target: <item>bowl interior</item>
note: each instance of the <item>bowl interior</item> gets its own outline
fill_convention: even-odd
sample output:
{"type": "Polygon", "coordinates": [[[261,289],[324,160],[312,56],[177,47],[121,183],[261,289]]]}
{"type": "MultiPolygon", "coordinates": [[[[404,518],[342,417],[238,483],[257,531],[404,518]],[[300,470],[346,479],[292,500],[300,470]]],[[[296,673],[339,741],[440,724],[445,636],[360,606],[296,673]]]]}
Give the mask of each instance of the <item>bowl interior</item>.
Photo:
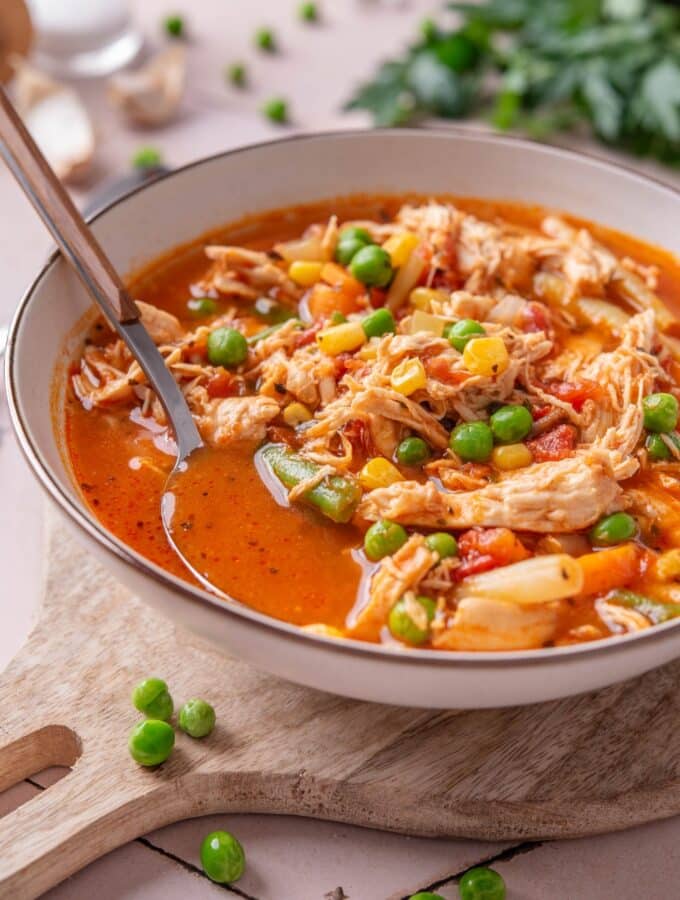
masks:
{"type": "MultiPolygon", "coordinates": [[[[512,139],[426,132],[361,132],[291,139],[233,152],[193,164],[113,205],[96,219],[93,228],[120,272],[130,271],[168,249],[212,228],[252,213],[352,193],[446,193],[515,200],[540,204],[588,218],[680,253],[680,230],[669,226],[678,219],[679,196],[667,188],[622,169],[591,159],[512,139]]],[[[19,431],[38,469],[58,486],[59,492],[89,517],[73,484],[62,452],[60,426],[66,361],[76,345],[78,324],[92,305],[85,291],[63,260],[57,260],[45,267],[19,310],[10,339],[9,382],[19,431]]]]}

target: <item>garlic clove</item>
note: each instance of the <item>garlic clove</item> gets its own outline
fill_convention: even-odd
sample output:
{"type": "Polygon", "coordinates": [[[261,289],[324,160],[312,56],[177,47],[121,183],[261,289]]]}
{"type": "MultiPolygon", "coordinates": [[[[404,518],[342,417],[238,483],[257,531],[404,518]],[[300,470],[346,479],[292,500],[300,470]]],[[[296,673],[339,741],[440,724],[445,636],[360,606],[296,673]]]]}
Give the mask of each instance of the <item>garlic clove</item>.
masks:
{"type": "Polygon", "coordinates": [[[132,122],[139,125],[155,126],[163,124],[170,120],[178,111],[184,91],[186,76],[186,49],[181,46],[172,46],[158,54],[145,66],[134,71],[117,73],[109,79],[109,98],[113,106],[117,108],[132,122]]]}
{"type": "Polygon", "coordinates": [[[91,120],[77,93],[72,89],[57,82],[19,58],[13,57],[10,61],[16,72],[14,86],[16,107],[29,131],[59,178],[64,181],[78,181],[84,179],[90,171],[95,152],[95,135],[91,120]]]}

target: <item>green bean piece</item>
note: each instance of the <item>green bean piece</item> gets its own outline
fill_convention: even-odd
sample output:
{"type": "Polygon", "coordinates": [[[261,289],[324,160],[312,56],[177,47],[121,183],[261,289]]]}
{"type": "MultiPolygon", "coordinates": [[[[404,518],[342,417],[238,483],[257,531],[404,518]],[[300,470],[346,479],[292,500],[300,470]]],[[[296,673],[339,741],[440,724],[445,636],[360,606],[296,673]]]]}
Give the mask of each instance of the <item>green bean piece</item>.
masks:
{"type": "MultiPolygon", "coordinates": [[[[304,501],[309,505],[316,507],[321,513],[336,523],[346,523],[352,518],[361,496],[361,489],[355,479],[349,476],[325,476],[320,483],[306,492],[303,496],[304,501]]],[[[288,488],[292,488],[317,474],[321,467],[297,454],[284,444],[269,444],[262,449],[261,455],[278,479],[288,488]]]]}
{"type": "Polygon", "coordinates": [[[607,596],[608,601],[636,610],[651,620],[653,624],[658,624],[680,616],[680,603],[674,602],[665,603],[628,590],[616,589],[607,596]]]}

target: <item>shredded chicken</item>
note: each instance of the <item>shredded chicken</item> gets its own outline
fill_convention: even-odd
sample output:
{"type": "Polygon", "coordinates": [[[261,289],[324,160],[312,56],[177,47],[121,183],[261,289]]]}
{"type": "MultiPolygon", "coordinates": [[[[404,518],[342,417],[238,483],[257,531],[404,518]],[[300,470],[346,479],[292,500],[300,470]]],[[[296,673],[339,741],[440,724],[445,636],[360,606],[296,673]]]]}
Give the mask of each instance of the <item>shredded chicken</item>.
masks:
{"type": "Polygon", "coordinates": [[[513,528],[521,521],[522,529],[540,533],[578,530],[589,526],[603,515],[619,508],[622,491],[612,474],[608,453],[587,451],[560,461],[529,466],[497,482],[473,491],[452,493],[438,490],[433,483],[403,482],[374,490],[363,497],[358,513],[370,522],[383,518],[409,525],[436,528],[462,529],[477,526],[501,526],[513,528]]]}
{"type": "Polygon", "coordinates": [[[280,409],[278,404],[269,398],[259,396],[257,397],[238,397],[215,400],[207,403],[203,412],[198,418],[198,425],[204,439],[216,446],[224,446],[233,442],[242,440],[261,441],[265,437],[266,427],[278,414],[280,409]]]}
{"type": "Polygon", "coordinates": [[[349,630],[351,636],[365,640],[377,640],[391,608],[408,589],[417,585],[426,574],[438,562],[438,556],[427,548],[424,537],[415,533],[394,556],[384,559],[375,575],[371,579],[368,602],[357,614],[356,620],[349,630]]]}
{"type": "MultiPolygon", "coordinates": [[[[285,443],[311,474],[288,490],[290,503],[308,502],[309,490],[336,473],[357,488],[349,513],[358,529],[383,518],[407,527],[408,540],[362,579],[359,607],[346,633],[363,640],[381,640],[392,606],[405,594],[432,647],[461,650],[536,648],[649,627],[645,616],[599,597],[599,623],[560,625],[561,598],[525,606],[492,596],[469,596],[458,589],[473,576],[522,560],[562,552],[573,558],[594,557],[588,530],[605,515],[625,510],[632,514],[650,554],[680,542],[680,435],[669,429],[656,436],[645,430],[645,397],[661,391],[680,399],[680,342],[671,315],[656,293],[660,273],[655,266],[615,254],[589,231],[550,214],[538,229],[472,215],[450,203],[432,202],[403,206],[390,221],[339,221],[335,214],[308,226],[300,236],[263,250],[229,244],[205,246],[206,268],[191,295],[212,297],[218,308],[203,321],[191,322],[139,301],[140,316],[184,395],[206,443],[220,448],[238,441],[285,443]],[[405,237],[415,247],[384,290],[365,287],[334,261],[338,240],[347,225],[366,229],[377,244],[405,237]],[[451,435],[460,424],[486,422],[505,404],[526,408],[524,433],[516,439],[495,434],[485,454],[467,455],[451,435]],[[501,367],[477,363],[447,329],[461,319],[474,319],[502,362],[501,367]],[[233,328],[248,339],[237,364],[219,365],[207,342],[216,328],[233,328]],[[459,547],[441,559],[418,530],[453,532],[459,547]],[[393,313],[377,336],[369,337],[366,315],[393,313]],[[409,462],[402,452],[405,439],[420,447],[420,459],[409,462]],[[419,605],[419,593],[437,605],[433,619],[419,605]],[[301,286],[291,264],[311,263],[301,286]],[[318,336],[339,324],[337,344],[318,336]],[[400,381],[399,373],[411,368],[412,383],[400,381]]],[[[124,343],[100,324],[88,341],[71,376],[72,391],[86,410],[119,411],[140,427],[171,442],[165,411],[124,343]]]]}

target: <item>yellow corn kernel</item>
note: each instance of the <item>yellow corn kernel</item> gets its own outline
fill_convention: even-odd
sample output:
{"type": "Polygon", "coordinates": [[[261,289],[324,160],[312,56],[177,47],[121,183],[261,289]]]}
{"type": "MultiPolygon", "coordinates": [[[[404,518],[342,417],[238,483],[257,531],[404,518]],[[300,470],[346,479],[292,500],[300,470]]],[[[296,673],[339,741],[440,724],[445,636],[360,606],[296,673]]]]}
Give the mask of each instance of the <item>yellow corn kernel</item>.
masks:
{"type": "Polygon", "coordinates": [[[290,278],[298,285],[304,287],[309,287],[316,283],[320,278],[322,269],[324,264],[320,262],[306,261],[294,261],[290,266],[288,272],[290,278]]]}
{"type": "Polygon", "coordinates": [[[341,353],[354,351],[363,345],[367,340],[364,330],[359,322],[354,321],[345,323],[322,330],[317,335],[316,340],[321,350],[332,357],[341,353]]]}
{"type": "Polygon", "coordinates": [[[495,447],[492,452],[491,460],[494,466],[503,471],[509,471],[525,467],[529,465],[533,462],[533,457],[530,450],[525,444],[519,443],[515,444],[505,445],[495,447]]]}
{"type": "Polygon", "coordinates": [[[283,418],[286,424],[293,427],[308,421],[312,419],[312,415],[308,408],[303,404],[297,401],[289,404],[283,411],[283,418]]]}
{"type": "Polygon", "coordinates": [[[417,287],[412,290],[409,296],[409,303],[418,310],[429,311],[431,307],[431,302],[445,302],[449,300],[449,294],[443,291],[435,289],[423,287],[417,287]]]}
{"type": "Polygon", "coordinates": [[[402,232],[392,236],[382,245],[384,250],[390,255],[392,264],[395,268],[403,266],[408,260],[412,253],[420,243],[418,236],[409,232],[402,232]]]}
{"type": "Polygon", "coordinates": [[[441,337],[445,327],[449,320],[443,317],[436,316],[417,308],[413,313],[410,319],[409,328],[411,334],[425,331],[441,337]]]}
{"type": "Polygon", "coordinates": [[[509,367],[509,356],[503,340],[497,336],[474,338],[467,343],[463,352],[463,362],[470,374],[490,377],[500,375],[509,367]]]}
{"type": "Polygon", "coordinates": [[[376,457],[369,460],[360,471],[358,476],[361,486],[368,491],[380,488],[387,487],[404,479],[401,473],[393,464],[383,457],[376,457]]]}
{"type": "Polygon", "coordinates": [[[656,562],[656,567],[657,573],[662,580],[669,581],[674,580],[680,577],[680,549],[672,549],[660,555],[656,562]]]}
{"type": "Polygon", "coordinates": [[[427,379],[425,370],[421,361],[417,358],[408,358],[395,367],[390,377],[390,382],[393,389],[403,395],[408,396],[420,389],[425,387],[427,379]]]}

